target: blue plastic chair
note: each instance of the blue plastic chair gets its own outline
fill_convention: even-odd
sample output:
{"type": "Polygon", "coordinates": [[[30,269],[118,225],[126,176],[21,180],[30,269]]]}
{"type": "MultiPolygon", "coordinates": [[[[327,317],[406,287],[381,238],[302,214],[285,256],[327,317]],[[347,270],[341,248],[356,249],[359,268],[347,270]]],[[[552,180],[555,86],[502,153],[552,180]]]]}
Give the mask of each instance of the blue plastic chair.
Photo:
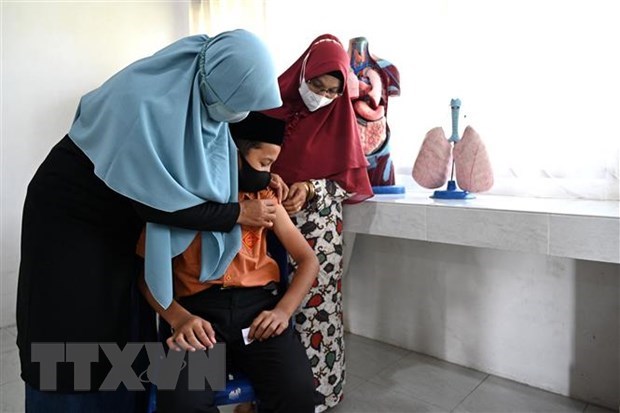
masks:
{"type": "Polygon", "coordinates": [[[242,403],[251,402],[256,401],[255,393],[250,381],[243,373],[239,372],[228,373],[228,376],[225,389],[220,391],[215,391],[215,405],[219,406],[242,403]]]}

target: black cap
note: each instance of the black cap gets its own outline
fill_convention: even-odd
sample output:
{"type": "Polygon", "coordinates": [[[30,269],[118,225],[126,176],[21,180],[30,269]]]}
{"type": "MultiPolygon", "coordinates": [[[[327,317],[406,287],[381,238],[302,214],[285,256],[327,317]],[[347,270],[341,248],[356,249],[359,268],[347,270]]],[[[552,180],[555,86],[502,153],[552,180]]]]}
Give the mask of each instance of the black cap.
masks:
{"type": "Polygon", "coordinates": [[[246,118],[240,122],[233,123],[229,123],[229,127],[233,140],[239,139],[269,143],[278,145],[282,145],[285,128],[285,122],[268,116],[258,112],[250,112],[246,118]]]}

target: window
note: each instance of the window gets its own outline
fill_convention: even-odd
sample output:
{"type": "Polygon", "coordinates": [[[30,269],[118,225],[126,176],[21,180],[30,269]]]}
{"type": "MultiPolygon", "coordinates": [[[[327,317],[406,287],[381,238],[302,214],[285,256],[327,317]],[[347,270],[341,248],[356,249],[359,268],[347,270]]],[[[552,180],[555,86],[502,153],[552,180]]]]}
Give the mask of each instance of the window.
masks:
{"type": "Polygon", "coordinates": [[[615,123],[619,116],[620,65],[616,56],[617,41],[620,37],[620,3],[615,0],[543,0],[496,1],[488,0],[432,0],[411,2],[362,0],[352,1],[317,0],[303,3],[284,0],[246,1],[222,1],[201,2],[218,6],[207,14],[211,33],[241,27],[255,31],[271,45],[280,71],[286,69],[301,53],[313,38],[323,33],[335,34],[347,48],[350,37],[365,36],[368,40],[371,53],[390,61],[400,70],[402,96],[390,98],[388,122],[392,131],[391,147],[400,180],[408,178],[425,132],[439,125],[451,135],[450,98],[460,98],[462,102],[459,125],[460,133],[468,124],[479,132],[490,154],[496,182],[489,194],[618,200],[620,134],[615,123]]]}

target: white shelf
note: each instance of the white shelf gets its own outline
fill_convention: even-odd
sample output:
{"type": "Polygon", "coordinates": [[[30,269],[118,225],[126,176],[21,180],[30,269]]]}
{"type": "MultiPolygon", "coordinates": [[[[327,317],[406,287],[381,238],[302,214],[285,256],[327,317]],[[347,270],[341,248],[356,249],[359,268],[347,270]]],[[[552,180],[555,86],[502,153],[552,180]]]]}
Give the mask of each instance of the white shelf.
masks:
{"type": "Polygon", "coordinates": [[[363,203],[344,206],[344,230],[349,232],[418,240],[450,244],[545,254],[555,256],[614,263],[620,263],[620,203],[616,201],[607,201],[531,198],[485,195],[479,195],[469,200],[436,200],[429,197],[430,193],[409,193],[400,195],[377,195],[363,203]]]}

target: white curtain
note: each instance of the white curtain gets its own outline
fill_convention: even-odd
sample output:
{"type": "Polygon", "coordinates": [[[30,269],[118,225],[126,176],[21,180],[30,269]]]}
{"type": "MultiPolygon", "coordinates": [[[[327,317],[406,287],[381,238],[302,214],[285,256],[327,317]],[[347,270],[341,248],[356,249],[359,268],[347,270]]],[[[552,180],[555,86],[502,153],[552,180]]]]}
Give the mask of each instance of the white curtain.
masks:
{"type": "Polygon", "coordinates": [[[266,20],[265,15],[265,6],[266,0],[192,0],[190,10],[190,30],[191,34],[204,33],[212,36],[221,32],[241,28],[247,29],[261,36],[264,36],[266,20]]]}
{"type": "Polygon", "coordinates": [[[425,133],[435,126],[442,126],[449,137],[451,127],[450,98],[461,98],[460,133],[468,124],[479,132],[490,154],[496,183],[488,193],[521,196],[619,200],[620,133],[617,129],[620,63],[617,57],[617,43],[620,38],[620,3],[616,0],[440,0],[420,0],[415,2],[360,0],[315,0],[311,2],[284,0],[245,1],[221,0],[217,1],[195,1],[192,5],[192,28],[212,34],[237,27],[253,30],[269,43],[281,72],[297,58],[313,38],[323,33],[330,33],[339,37],[346,47],[350,38],[364,36],[368,39],[371,52],[396,64],[401,76],[401,96],[391,98],[388,120],[392,133],[392,153],[399,175],[397,179],[414,191],[424,191],[410,179],[411,169],[425,133]]]}

